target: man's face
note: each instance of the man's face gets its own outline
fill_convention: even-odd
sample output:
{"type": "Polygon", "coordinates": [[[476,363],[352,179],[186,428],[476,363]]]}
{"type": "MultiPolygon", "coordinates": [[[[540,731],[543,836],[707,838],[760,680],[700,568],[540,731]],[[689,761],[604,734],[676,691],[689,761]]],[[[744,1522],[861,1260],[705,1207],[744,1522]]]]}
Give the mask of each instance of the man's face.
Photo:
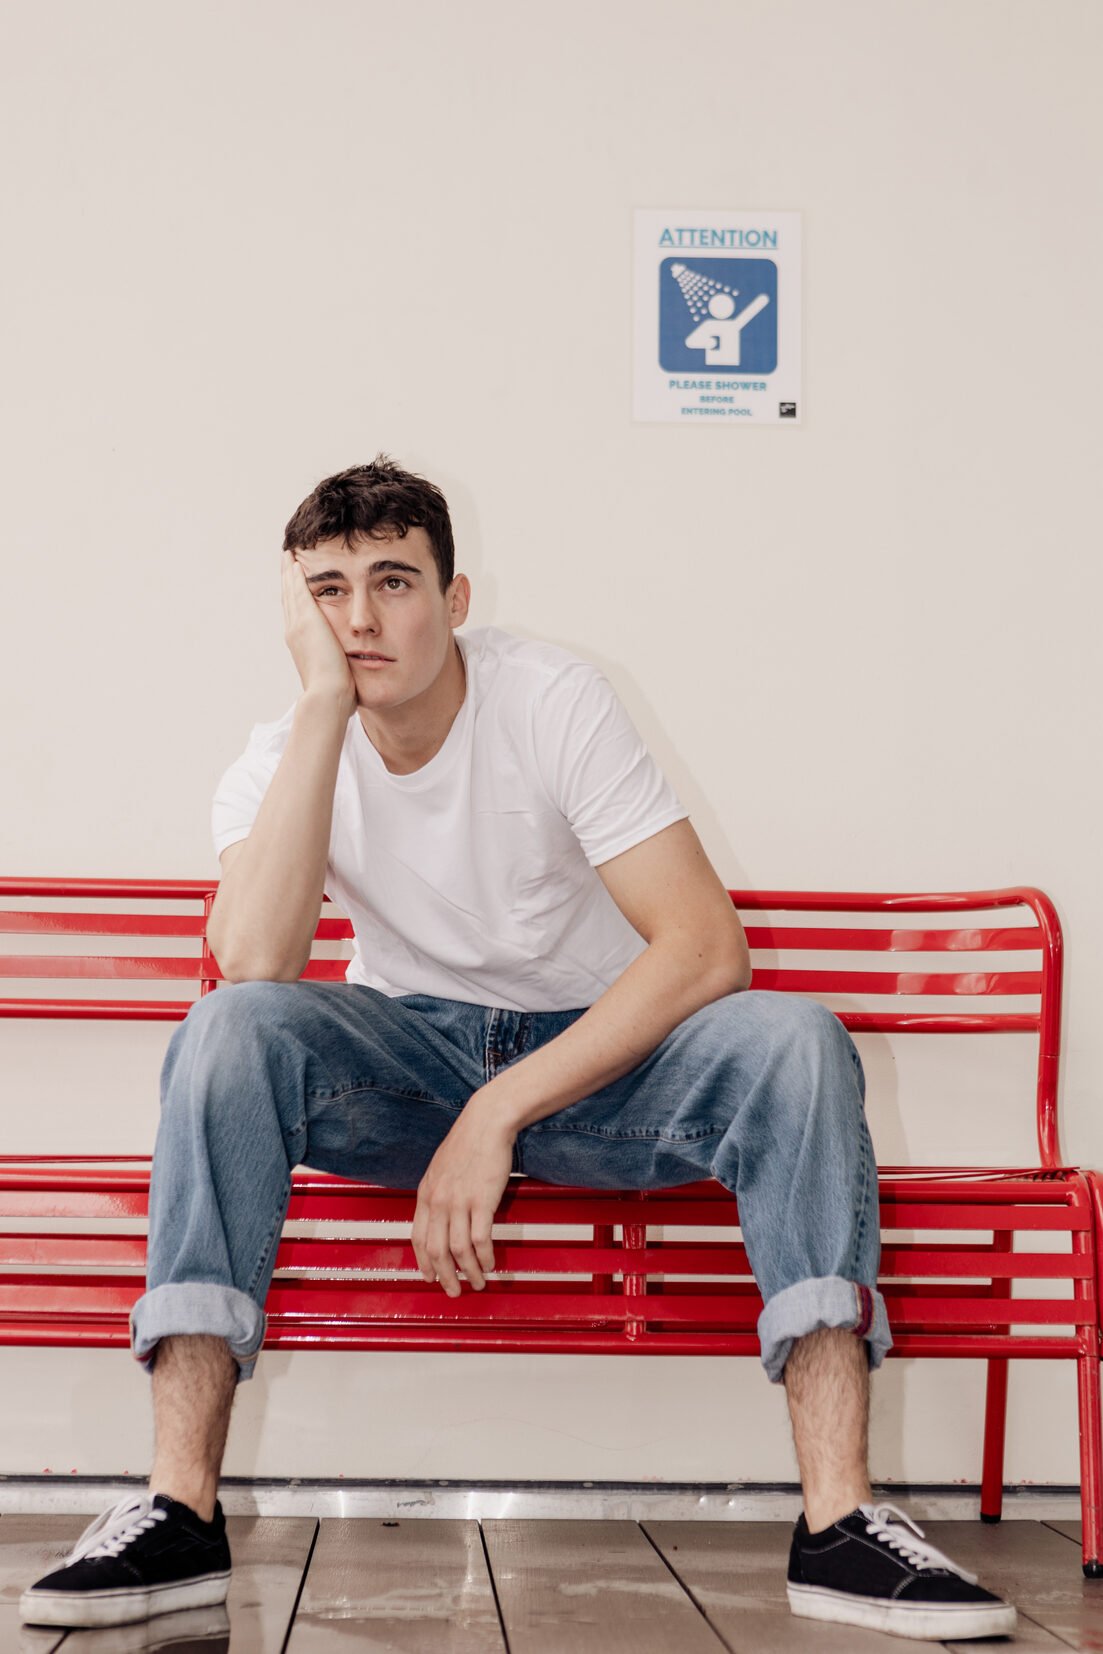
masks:
{"type": "Polygon", "coordinates": [[[309,587],[349,661],[361,708],[384,711],[407,703],[432,686],[444,670],[453,646],[452,631],[466,619],[469,589],[465,576],[458,575],[443,594],[429,538],[423,528],[410,528],[404,538],[355,536],[351,551],[339,537],[295,552],[309,587]]]}

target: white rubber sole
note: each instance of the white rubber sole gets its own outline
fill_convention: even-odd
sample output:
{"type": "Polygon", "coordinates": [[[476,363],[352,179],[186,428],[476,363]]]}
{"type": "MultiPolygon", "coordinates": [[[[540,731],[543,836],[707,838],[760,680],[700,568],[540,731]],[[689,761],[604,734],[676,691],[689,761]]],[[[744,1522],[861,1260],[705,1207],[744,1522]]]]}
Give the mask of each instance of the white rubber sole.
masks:
{"type": "Polygon", "coordinates": [[[231,1573],[227,1571],[141,1590],[124,1590],[93,1592],[48,1592],[29,1588],[20,1599],[21,1619],[29,1624],[87,1628],[128,1624],[184,1609],[214,1606],[226,1601],[231,1573]]]}
{"type": "Polygon", "coordinates": [[[1017,1611],[1011,1604],[949,1605],[938,1607],[927,1604],[911,1604],[833,1591],[818,1587],[788,1584],[787,1591],[791,1612],[798,1616],[852,1625],[918,1640],[943,1641],[1009,1635],[1016,1631],[1017,1611]]]}

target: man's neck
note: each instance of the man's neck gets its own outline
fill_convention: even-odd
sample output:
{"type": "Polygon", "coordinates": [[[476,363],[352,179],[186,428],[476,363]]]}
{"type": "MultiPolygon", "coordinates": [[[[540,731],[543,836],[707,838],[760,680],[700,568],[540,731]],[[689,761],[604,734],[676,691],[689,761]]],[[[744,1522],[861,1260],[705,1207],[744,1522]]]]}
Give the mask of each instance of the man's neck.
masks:
{"type": "Polygon", "coordinates": [[[365,732],[390,773],[410,774],[424,767],[440,750],[464,701],[466,690],[466,667],[459,647],[454,638],[445,666],[431,685],[413,700],[382,715],[362,707],[357,710],[365,732]]]}

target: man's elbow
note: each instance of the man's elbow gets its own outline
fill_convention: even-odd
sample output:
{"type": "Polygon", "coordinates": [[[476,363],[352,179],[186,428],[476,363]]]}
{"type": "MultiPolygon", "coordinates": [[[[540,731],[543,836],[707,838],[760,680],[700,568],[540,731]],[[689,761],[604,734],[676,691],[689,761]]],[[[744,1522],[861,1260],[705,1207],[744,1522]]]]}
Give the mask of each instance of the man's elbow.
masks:
{"type": "Polygon", "coordinates": [[[713,997],[719,998],[729,994],[747,990],[751,986],[752,972],[749,952],[745,944],[719,958],[714,964],[710,976],[714,991],[713,997]]]}
{"type": "Polygon", "coordinates": [[[291,962],[258,956],[236,955],[230,950],[219,951],[212,946],[211,951],[218,966],[222,979],[229,984],[257,981],[294,982],[300,979],[308,961],[291,962]]]}
{"type": "Polygon", "coordinates": [[[284,970],[277,967],[270,967],[262,964],[254,968],[243,967],[224,970],[220,967],[222,980],[230,985],[248,982],[266,981],[291,983],[299,980],[303,972],[294,970],[284,970]]]}
{"type": "Polygon", "coordinates": [[[694,948],[682,953],[678,966],[686,994],[694,1001],[694,1009],[698,1009],[718,999],[747,989],[751,982],[751,967],[746,945],[722,950],[694,948]]]}
{"type": "MultiPolygon", "coordinates": [[[[749,989],[752,978],[752,967],[745,932],[733,909],[731,915],[733,923],[697,927],[697,934],[683,932],[670,942],[678,959],[678,968],[684,979],[689,993],[698,1003],[698,1009],[717,999],[749,989]]],[[[663,938],[651,938],[661,944],[663,938]]]]}
{"type": "Polygon", "coordinates": [[[717,989],[716,997],[731,993],[744,991],[750,987],[752,978],[752,966],[745,930],[735,910],[732,906],[724,914],[725,923],[713,934],[713,968],[717,989]]]}

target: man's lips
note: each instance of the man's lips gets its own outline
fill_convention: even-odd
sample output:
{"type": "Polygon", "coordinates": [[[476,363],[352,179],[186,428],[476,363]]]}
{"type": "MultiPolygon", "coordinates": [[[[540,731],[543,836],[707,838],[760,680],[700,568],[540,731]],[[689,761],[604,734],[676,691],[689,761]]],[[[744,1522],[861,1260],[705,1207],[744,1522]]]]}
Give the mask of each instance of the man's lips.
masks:
{"type": "Polygon", "coordinates": [[[348,658],[353,664],[363,666],[379,666],[394,663],[392,657],[387,657],[374,652],[346,652],[348,658]]]}

